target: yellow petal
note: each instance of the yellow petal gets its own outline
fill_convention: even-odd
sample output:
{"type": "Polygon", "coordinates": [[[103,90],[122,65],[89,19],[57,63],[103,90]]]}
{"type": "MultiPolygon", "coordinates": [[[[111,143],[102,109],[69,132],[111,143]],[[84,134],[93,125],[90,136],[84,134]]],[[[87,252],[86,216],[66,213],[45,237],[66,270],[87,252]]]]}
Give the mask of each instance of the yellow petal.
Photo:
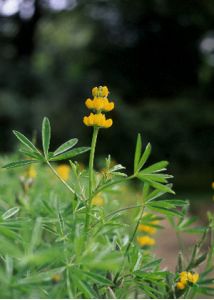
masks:
{"type": "Polygon", "coordinates": [[[104,127],[106,128],[110,128],[111,127],[113,123],[112,119],[107,119],[105,122],[104,127]]]}
{"type": "Polygon", "coordinates": [[[92,90],[92,94],[94,97],[98,96],[98,88],[96,87],[95,86],[92,90]]]}
{"type": "Polygon", "coordinates": [[[89,109],[93,109],[93,101],[92,100],[88,98],[85,102],[86,107],[89,109]]]}
{"type": "Polygon", "coordinates": [[[179,289],[182,290],[187,286],[182,282],[177,282],[176,286],[178,290],[179,289]]]}

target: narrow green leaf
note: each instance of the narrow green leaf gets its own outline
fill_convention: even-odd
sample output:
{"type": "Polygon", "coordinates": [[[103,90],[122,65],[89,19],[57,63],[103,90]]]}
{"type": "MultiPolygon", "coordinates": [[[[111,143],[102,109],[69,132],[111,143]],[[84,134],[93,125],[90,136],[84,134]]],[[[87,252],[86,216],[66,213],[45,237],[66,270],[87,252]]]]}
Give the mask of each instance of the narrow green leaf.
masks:
{"type": "Polygon", "coordinates": [[[141,173],[147,173],[145,174],[154,173],[152,172],[156,173],[161,171],[165,171],[166,169],[167,164],[168,166],[168,161],[161,161],[156,163],[155,163],[141,171],[141,173]]]}
{"type": "Polygon", "coordinates": [[[156,259],[158,260],[154,260],[144,265],[141,270],[143,271],[146,270],[159,266],[160,266],[161,261],[163,260],[161,259],[156,259]]]}
{"type": "Polygon", "coordinates": [[[1,234],[0,236],[0,243],[1,247],[0,248],[0,255],[8,255],[12,257],[21,257],[19,256],[23,255],[17,245],[9,239],[4,237],[1,234]]]}
{"type": "Polygon", "coordinates": [[[14,134],[20,142],[26,146],[27,148],[33,152],[37,152],[37,153],[41,154],[40,152],[30,140],[21,133],[17,131],[14,130],[13,132],[14,134]]]}
{"type": "Polygon", "coordinates": [[[163,174],[145,174],[140,172],[137,177],[141,179],[141,180],[145,180],[145,181],[149,179],[150,180],[157,182],[163,183],[167,183],[167,180],[162,176],[161,175],[163,174]]]}
{"type": "Polygon", "coordinates": [[[42,219],[41,217],[37,217],[35,221],[35,224],[33,229],[32,234],[30,245],[29,247],[30,251],[30,252],[34,252],[32,251],[39,245],[41,241],[42,227],[42,219]]]}
{"type": "Polygon", "coordinates": [[[76,275],[75,272],[71,272],[71,276],[73,280],[80,291],[84,295],[86,299],[90,299],[97,298],[95,294],[93,294],[93,292],[91,288],[87,283],[82,281],[79,277],[79,276],[76,275]]]}
{"type": "Polygon", "coordinates": [[[141,158],[137,167],[138,171],[142,168],[147,161],[151,153],[151,145],[152,144],[148,143],[144,152],[141,158]]]}
{"type": "Polygon", "coordinates": [[[19,167],[25,166],[33,163],[38,163],[38,161],[36,160],[23,160],[25,161],[20,161],[12,162],[3,166],[2,168],[6,168],[7,169],[19,167]]]}
{"type": "Polygon", "coordinates": [[[175,194],[173,190],[167,185],[164,185],[160,183],[147,179],[149,178],[142,177],[141,175],[136,177],[138,178],[142,181],[144,182],[148,182],[151,186],[163,192],[167,192],[170,193],[175,194]]]}
{"type": "Polygon", "coordinates": [[[160,197],[166,193],[167,192],[164,192],[156,189],[152,191],[148,196],[148,202],[152,201],[160,197]]]}
{"type": "Polygon", "coordinates": [[[37,274],[30,275],[25,278],[18,280],[17,285],[38,284],[36,283],[39,283],[49,281],[51,280],[53,276],[57,274],[61,274],[65,269],[65,267],[59,267],[61,268],[57,268],[47,271],[41,272],[35,273],[37,274]]]}
{"type": "Polygon", "coordinates": [[[42,138],[43,148],[44,154],[47,159],[48,156],[48,152],[50,144],[51,132],[51,128],[49,120],[46,116],[43,120],[42,127],[42,138]]]}
{"type": "Polygon", "coordinates": [[[135,151],[134,164],[134,173],[136,173],[138,164],[139,163],[142,147],[142,141],[140,133],[138,133],[136,145],[135,151]]]}
{"type": "Polygon", "coordinates": [[[31,152],[24,149],[19,149],[19,153],[20,152],[26,155],[27,156],[31,157],[32,158],[38,159],[39,160],[43,160],[43,156],[37,152],[31,152]]]}
{"type": "Polygon", "coordinates": [[[149,205],[151,204],[147,205],[147,208],[151,209],[153,211],[159,212],[165,215],[170,216],[183,216],[182,213],[176,210],[166,208],[155,205],[149,205]]]}
{"type": "Polygon", "coordinates": [[[195,268],[200,265],[204,260],[205,262],[205,260],[207,257],[207,253],[202,254],[199,258],[198,258],[195,260],[191,267],[194,268],[195,268]]]}
{"type": "Polygon", "coordinates": [[[90,150],[90,147],[81,147],[74,149],[61,154],[50,159],[50,161],[57,161],[62,160],[69,159],[76,156],[86,152],[90,150]]]}
{"type": "Polygon", "coordinates": [[[164,200],[160,200],[151,202],[150,201],[150,205],[153,206],[153,205],[156,206],[166,208],[170,208],[168,209],[172,208],[176,208],[176,205],[171,202],[163,201],[164,200]]]}
{"type": "Polygon", "coordinates": [[[54,151],[53,156],[56,156],[67,151],[72,148],[78,143],[78,139],[76,138],[72,139],[70,139],[70,140],[64,143],[60,146],[54,151]]]}
{"type": "Polygon", "coordinates": [[[101,284],[105,285],[109,285],[111,286],[113,284],[112,281],[111,281],[103,276],[99,274],[93,272],[89,272],[85,271],[84,274],[94,281],[95,281],[101,284]]]}
{"type": "Polygon", "coordinates": [[[170,199],[166,199],[168,200],[162,200],[160,201],[165,201],[163,202],[174,204],[172,205],[183,207],[185,205],[189,204],[189,202],[185,200],[170,199]]]}
{"type": "Polygon", "coordinates": [[[55,248],[53,246],[47,249],[42,249],[37,251],[33,253],[27,253],[24,257],[23,253],[21,258],[19,261],[20,266],[30,265],[35,266],[47,265],[49,263],[55,261],[53,262],[61,261],[59,260],[63,259],[63,252],[61,248],[55,248]]]}
{"type": "Polygon", "coordinates": [[[11,217],[17,213],[20,209],[19,207],[14,207],[10,209],[5,212],[1,217],[4,221],[5,220],[11,217]]]}

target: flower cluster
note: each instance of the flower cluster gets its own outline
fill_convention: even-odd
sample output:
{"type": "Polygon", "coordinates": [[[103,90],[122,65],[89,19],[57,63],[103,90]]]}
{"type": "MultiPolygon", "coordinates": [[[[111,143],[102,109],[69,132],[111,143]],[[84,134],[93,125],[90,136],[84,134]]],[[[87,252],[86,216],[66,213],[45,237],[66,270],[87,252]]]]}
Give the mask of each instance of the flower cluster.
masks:
{"type": "Polygon", "coordinates": [[[85,103],[86,107],[94,111],[94,113],[90,113],[90,115],[83,118],[83,123],[87,126],[95,126],[104,128],[108,128],[112,126],[113,122],[112,119],[106,119],[106,115],[101,112],[108,112],[114,109],[114,102],[109,102],[108,98],[109,91],[107,87],[105,86],[101,86],[97,87],[92,88],[93,101],[92,99],[87,99],[85,103]]]}
{"type": "Polygon", "coordinates": [[[177,289],[178,289],[182,290],[186,288],[187,284],[189,283],[196,284],[199,279],[199,275],[198,273],[194,273],[184,271],[179,274],[179,280],[176,285],[177,289]]]}

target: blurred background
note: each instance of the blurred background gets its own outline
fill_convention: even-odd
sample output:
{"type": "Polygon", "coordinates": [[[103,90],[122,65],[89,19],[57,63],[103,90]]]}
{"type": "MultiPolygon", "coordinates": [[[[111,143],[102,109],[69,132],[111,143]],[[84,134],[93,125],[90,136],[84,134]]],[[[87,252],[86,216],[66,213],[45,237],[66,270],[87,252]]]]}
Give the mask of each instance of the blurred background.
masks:
{"type": "Polygon", "coordinates": [[[79,137],[81,145],[88,145],[90,141],[90,130],[82,124],[82,117],[89,113],[84,106],[85,99],[91,96],[91,88],[100,85],[107,85],[111,92],[110,97],[116,104],[116,109],[111,115],[115,124],[110,130],[102,130],[97,152],[106,156],[111,153],[114,159],[126,166],[131,171],[136,136],[138,132],[142,133],[144,144],[150,141],[153,147],[151,162],[165,159],[170,161],[170,172],[175,175],[174,184],[178,195],[198,201],[197,208],[206,203],[212,204],[211,182],[214,178],[214,25],[214,9],[213,0],[173,0],[93,0],[0,0],[0,153],[12,153],[17,146],[15,137],[11,133],[11,129],[16,129],[31,137],[40,130],[42,118],[46,115],[50,118],[53,129],[53,147],[72,137],[79,137]]]}

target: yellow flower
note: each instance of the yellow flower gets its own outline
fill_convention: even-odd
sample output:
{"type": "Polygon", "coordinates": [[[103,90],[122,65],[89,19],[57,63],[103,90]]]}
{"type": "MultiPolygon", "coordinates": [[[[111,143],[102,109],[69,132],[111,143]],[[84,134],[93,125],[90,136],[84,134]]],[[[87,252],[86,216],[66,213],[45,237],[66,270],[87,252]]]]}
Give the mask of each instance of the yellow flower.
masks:
{"type": "Polygon", "coordinates": [[[51,278],[51,279],[54,284],[58,283],[61,279],[61,275],[59,274],[54,274],[51,278]]]}
{"type": "Polygon", "coordinates": [[[178,290],[179,289],[181,290],[185,289],[186,285],[185,283],[181,282],[177,282],[176,286],[178,290]]]}
{"type": "Polygon", "coordinates": [[[107,97],[109,93],[109,91],[107,87],[108,86],[101,86],[97,87],[94,87],[92,90],[92,95],[95,97],[107,97]]]}
{"type": "Polygon", "coordinates": [[[22,175],[25,179],[33,179],[37,176],[37,172],[35,167],[34,165],[30,165],[27,169],[22,175]]]}
{"type": "Polygon", "coordinates": [[[91,205],[99,206],[103,206],[104,202],[104,199],[100,196],[98,195],[93,198],[91,203],[93,204],[91,205]]]}
{"type": "Polygon", "coordinates": [[[197,281],[199,280],[199,274],[197,273],[191,274],[193,273],[188,272],[188,281],[194,284],[198,282],[197,281]]]}
{"type": "Polygon", "coordinates": [[[89,98],[85,101],[85,104],[88,109],[93,109],[95,113],[96,114],[92,113],[88,116],[83,117],[83,123],[87,126],[97,126],[103,128],[107,128],[111,127],[113,123],[112,119],[106,119],[105,115],[101,113],[104,112],[108,112],[114,109],[114,102],[109,102],[108,98],[107,98],[109,93],[108,88],[105,86],[100,86],[92,89],[93,100],[89,98]]]}
{"type": "Polygon", "coordinates": [[[83,119],[84,124],[87,126],[96,126],[100,127],[107,128],[111,127],[113,123],[112,119],[106,119],[105,115],[101,113],[97,114],[95,114],[91,113],[89,116],[85,116],[83,119]]]}
{"type": "Polygon", "coordinates": [[[153,227],[148,225],[140,224],[139,223],[138,230],[138,231],[143,232],[145,232],[151,234],[155,234],[156,233],[156,229],[153,227]]]}
{"type": "Polygon", "coordinates": [[[34,178],[38,175],[37,174],[35,166],[31,165],[28,169],[27,172],[27,174],[26,174],[28,178],[34,178]]]}
{"type": "Polygon", "coordinates": [[[139,244],[139,245],[143,247],[144,246],[151,246],[155,245],[155,240],[152,238],[148,236],[139,236],[138,238],[137,236],[137,241],[139,244]]]}
{"type": "Polygon", "coordinates": [[[194,284],[197,283],[198,279],[199,281],[199,274],[197,273],[193,273],[184,271],[180,273],[179,276],[180,280],[179,282],[183,284],[184,285],[185,285],[189,282],[194,284]]]}
{"type": "Polygon", "coordinates": [[[184,284],[186,284],[188,280],[188,272],[184,271],[179,274],[180,279],[180,283],[181,282],[184,284]]]}
{"type": "Polygon", "coordinates": [[[58,166],[57,165],[56,170],[57,172],[61,178],[65,181],[67,181],[69,178],[70,171],[70,167],[69,166],[65,164],[62,164],[58,166]]]}

